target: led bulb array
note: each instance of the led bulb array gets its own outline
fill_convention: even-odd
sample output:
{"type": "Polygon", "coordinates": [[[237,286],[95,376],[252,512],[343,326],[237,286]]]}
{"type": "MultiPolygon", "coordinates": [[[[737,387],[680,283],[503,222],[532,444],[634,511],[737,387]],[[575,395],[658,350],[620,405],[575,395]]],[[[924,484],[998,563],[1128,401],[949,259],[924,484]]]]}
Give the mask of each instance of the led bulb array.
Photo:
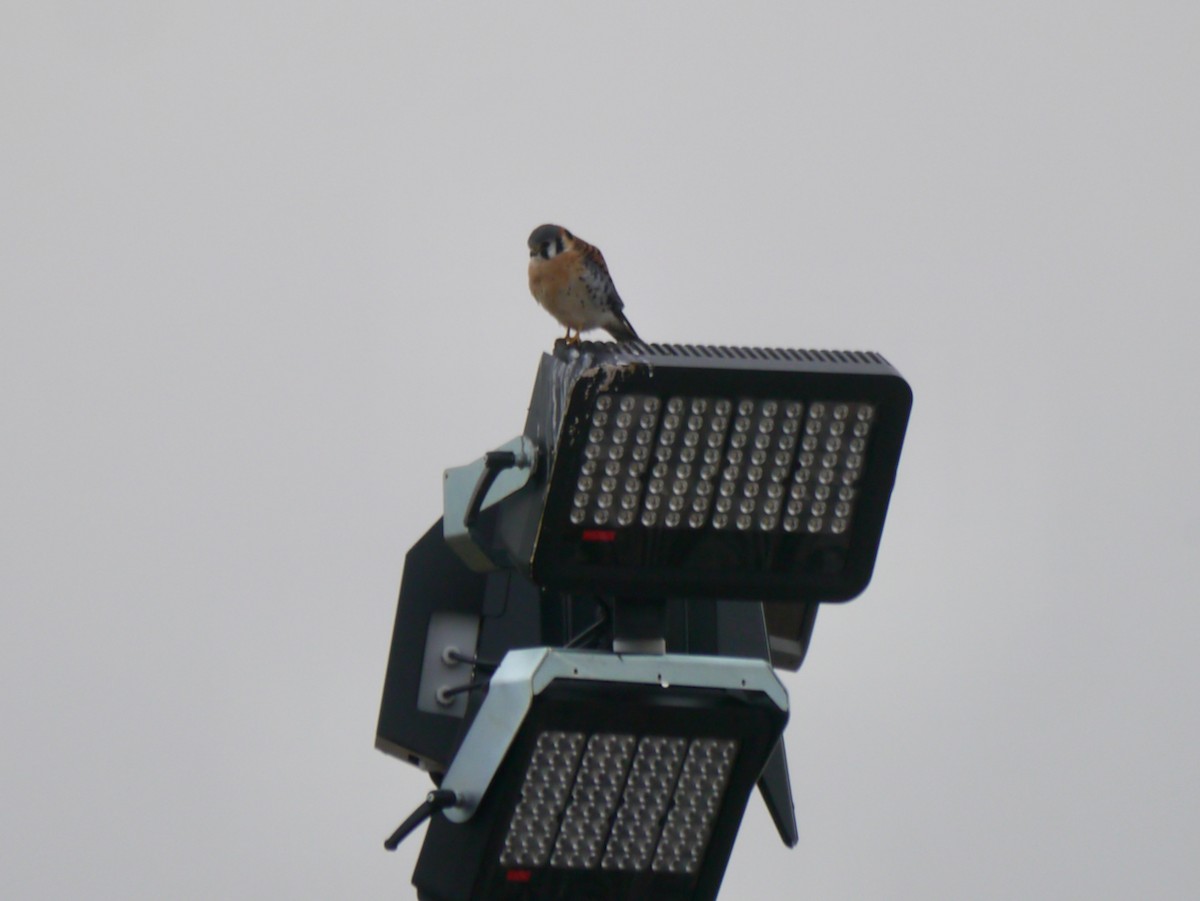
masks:
{"type": "Polygon", "coordinates": [[[653,863],[653,870],[677,873],[693,873],[698,869],[705,846],[728,782],[737,748],[735,740],[697,739],[690,744],[675,791],[674,804],[668,812],[653,863]]]}
{"type": "Polygon", "coordinates": [[[643,738],[625,789],[624,801],[617,813],[612,834],[602,865],[604,869],[641,871],[648,868],[653,857],[662,827],[662,819],[670,801],[687,745],[687,739],[655,736],[643,738]]]}
{"type": "Polygon", "coordinates": [[[546,731],[539,736],[522,784],[521,795],[499,854],[502,867],[552,867],[570,869],[602,869],[622,871],[694,874],[699,868],[736,759],[738,743],[733,739],[636,736],[623,734],[546,731]]]}
{"type": "Polygon", "coordinates": [[[749,530],[842,534],[849,528],[875,411],[868,403],[815,401],[806,406],[798,400],[709,398],[675,396],[663,401],[655,395],[599,395],[586,425],[587,435],[568,518],[576,526],[749,530]]]}
{"type": "Polygon", "coordinates": [[[560,819],[568,801],[574,776],[587,736],[577,732],[547,731],[539,736],[522,784],[520,800],[517,805],[500,855],[501,865],[513,867],[545,865],[553,849],[560,819]]]}
{"type": "Polygon", "coordinates": [[[621,789],[636,743],[634,735],[596,734],[589,739],[572,791],[572,798],[563,818],[551,860],[551,866],[573,869],[591,869],[598,865],[605,846],[611,818],[621,799],[621,789]]]}

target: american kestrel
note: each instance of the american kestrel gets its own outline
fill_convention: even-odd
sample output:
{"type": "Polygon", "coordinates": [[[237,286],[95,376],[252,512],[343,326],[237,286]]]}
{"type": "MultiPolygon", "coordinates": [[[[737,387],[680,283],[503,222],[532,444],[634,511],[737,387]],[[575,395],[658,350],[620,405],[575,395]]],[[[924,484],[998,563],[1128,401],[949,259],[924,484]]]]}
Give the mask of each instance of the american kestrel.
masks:
{"type": "Polygon", "coordinates": [[[533,297],[567,329],[567,343],[579,343],[581,332],[598,328],[606,329],[617,341],[641,340],[623,312],[624,305],[614,285],[601,251],[559,225],[545,224],[534,230],[527,241],[530,253],[529,284],[533,297]]]}

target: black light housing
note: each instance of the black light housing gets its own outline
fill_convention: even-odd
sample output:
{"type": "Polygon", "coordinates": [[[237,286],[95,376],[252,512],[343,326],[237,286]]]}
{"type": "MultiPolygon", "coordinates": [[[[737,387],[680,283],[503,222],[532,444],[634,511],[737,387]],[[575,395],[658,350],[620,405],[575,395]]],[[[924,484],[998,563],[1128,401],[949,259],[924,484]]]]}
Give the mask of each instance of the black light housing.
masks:
{"type": "Polygon", "coordinates": [[[586,343],[543,357],[524,436],[548,458],[528,488],[496,508],[493,535],[515,563],[543,588],[638,597],[713,597],[759,601],[845,601],[861,593],[871,578],[912,401],[910,386],[879,354],[869,353],[598,343],[586,343]]]}
{"type": "MultiPolygon", "coordinates": [[[[519,670],[523,661],[547,660],[563,674],[545,680],[532,673],[520,686],[533,695],[525,710],[511,704],[513,695],[493,689],[463,746],[464,763],[448,772],[441,787],[477,804],[454,818],[433,818],[413,879],[423,899],[532,897],[693,899],[715,897],[750,793],[787,722],[786,695],[763,663],[670,655],[638,661],[598,653],[527,651],[509,657],[519,670]],[[481,761],[480,749],[504,751],[493,774],[481,761]],[[486,782],[480,798],[472,786],[486,782]]],[[[506,679],[503,669],[493,678],[493,685],[506,679]]]]}
{"type": "Polygon", "coordinates": [[[444,516],[411,548],[406,561],[377,730],[377,747],[430,772],[436,787],[384,844],[391,851],[428,818],[429,826],[413,880],[422,901],[549,897],[715,899],[750,791],[756,784],[785,845],[799,841],[783,738],[788,696],[772,668],[798,669],[805,658],[819,605],[856,597],[871,579],[912,403],[909,385],[875,353],[561,342],[541,360],[523,433],[468,465],[447,469],[444,481],[444,516]]]}

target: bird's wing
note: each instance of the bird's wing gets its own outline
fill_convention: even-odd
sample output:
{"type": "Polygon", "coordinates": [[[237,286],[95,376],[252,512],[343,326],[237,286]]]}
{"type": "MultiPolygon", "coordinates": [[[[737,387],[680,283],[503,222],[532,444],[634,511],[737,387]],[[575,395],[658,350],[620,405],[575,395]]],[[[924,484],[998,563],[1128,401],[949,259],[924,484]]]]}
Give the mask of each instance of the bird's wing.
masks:
{"type": "Polygon", "coordinates": [[[605,297],[613,311],[618,313],[623,309],[624,305],[616,289],[601,251],[596,246],[588,245],[581,251],[584,278],[589,288],[596,296],[605,297]]]}

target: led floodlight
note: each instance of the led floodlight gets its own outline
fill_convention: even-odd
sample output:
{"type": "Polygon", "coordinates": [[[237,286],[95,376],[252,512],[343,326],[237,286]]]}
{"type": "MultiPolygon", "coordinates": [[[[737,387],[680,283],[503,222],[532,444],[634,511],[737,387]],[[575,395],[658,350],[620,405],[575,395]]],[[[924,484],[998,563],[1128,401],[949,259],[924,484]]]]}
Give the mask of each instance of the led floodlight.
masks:
{"type": "Polygon", "coordinates": [[[786,693],[764,661],[675,656],[623,657],[599,653],[533,649],[511,652],[492,679],[490,691],[441,787],[459,802],[432,821],[413,881],[425,899],[529,897],[695,899],[716,895],[748,797],[787,720],[786,693]]]}
{"type": "Polygon", "coordinates": [[[541,450],[540,470],[525,489],[495,507],[493,541],[540,586],[638,597],[675,596],[753,600],[840,601],[862,592],[871,576],[913,397],[907,383],[882,357],[873,353],[751,349],[668,345],[586,343],[543,358],[523,439],[541,450]]]}

